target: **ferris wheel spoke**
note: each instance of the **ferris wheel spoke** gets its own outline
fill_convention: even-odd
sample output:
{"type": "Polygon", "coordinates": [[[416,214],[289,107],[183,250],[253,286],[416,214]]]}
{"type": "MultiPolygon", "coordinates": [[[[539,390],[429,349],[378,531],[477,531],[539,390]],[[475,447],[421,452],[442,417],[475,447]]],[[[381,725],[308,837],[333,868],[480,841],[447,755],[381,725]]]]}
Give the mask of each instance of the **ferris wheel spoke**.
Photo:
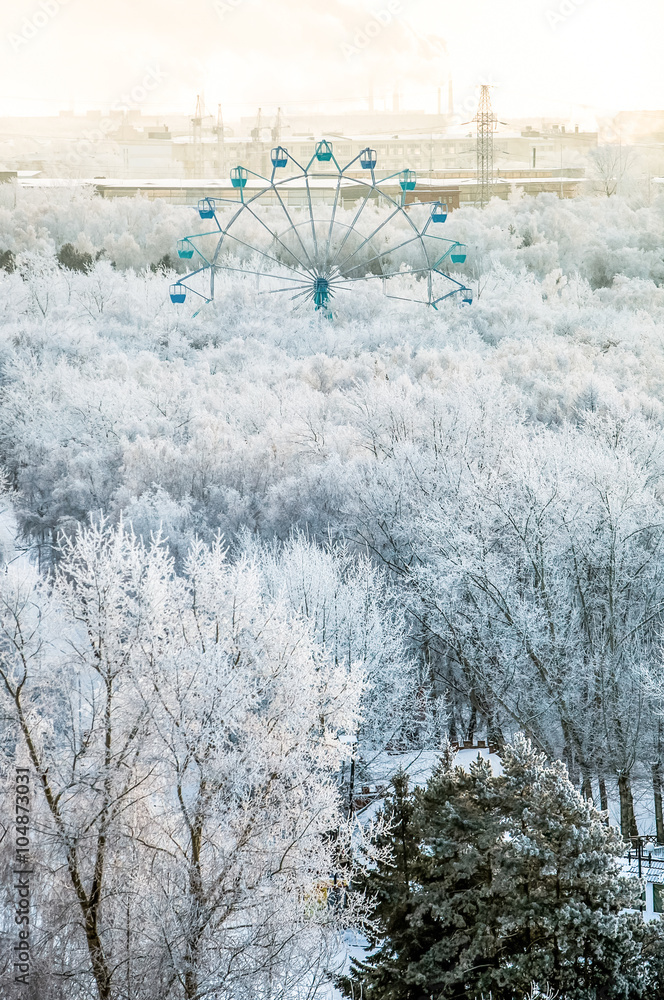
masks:
{"type": "Polygon", "coordinates": [[[217,264],[218,258],[228,231],[242,214],[246,207],[244,203],[242,203],[236,212],[231,217],[225,230],[221,227],[215,213],[215,220],[221,233],[221,236],[213,255],[211,263],[215,267],[217,264]]]}
{"type": "Polygon", "coordinates": [[[289,276],[281,275],[273,275],[268,272],[263,272],[245,268],[238,268],[227,265],[216,265],[216,269],[219,270],[231,271],[244,274],[250,274],[269,279],[279,280],[281,281],[285,280],[293,282],[299,285],[306,284],[311,285],[310,281],[306,282],[302,280],[302,277],[298,278],[290,278],[289,276]]]}
{"type": "Polygon", "coordinates": [[[298,293],[291,297],[290,301],[294,301],[299,298],[306,296],[313,298],[313,291],[310,289],[306,289],[305,291],[298,293]]]}
{"type": "Polygon", "coordinates": [[[309,262],[309,267],[312,272],[315,271],[315,265],[311,258],[298,230],[281,196],[281,193],[275,185],[274,189],[280,204],[289,222],[291,228],[295,233],[306,258],[309,262]]]}
{"type": "MultiPolygon", "coordinates": [[[[340,269],[360,251],[365,246],[398,214],[403,210],[398,206],[369,236],[365,238],[359,246],[339,264],[335,265],[340,269]]],[[[413,238],[419,238],[419,233],[417,237],[413,238]]]]}
{"type": "Polygon", "coordinates": [[[318,256],[318,243],[316,234],[311,192],[308,175],[305,175],[305,178],[307,193],[309,208],[313,242],[314,248],[314,254],[317,260],[318,256]]]}
{"type": "Polygon", "coordinates": [[[341,253],[348,239],[365,207],[368,202],[371,195],[372,189],[368,188],[367,193],[351,224],[350,225],[334,258],[330,263],[330,266],[333,266],[341,253]]]}
{"type": "Polygon", "coordinates": [[[274,240],[276,240],[284,249],[298,264],[305,272],[310,273],[313,278],[314,274],[313,270],[301,261],[293,252],[280,238],[277,234],[273,232],[267,224],[253,210],[248,204],[247,209],[254,218],[264,227],[274,240]]]}
{"type": "Polygon", "coordinates": [[[410,269],[406,271],[395,271],[378,274],[371,274],[354,278],[343,279],[342,281],[331,283],[330,286],[333,289],[347,289],[356,283],[361,282],[367,282],[373,280],[381,280],[398,277],[408,277],[419,274],[429,274],[429,268],[421,268],[419,269],[410,269]]]}
{"type": "MultiPolygon", "coordinates": [[[[273,294],[281,292],[292,292],[295,286],[290,286],[290,287],[274,289],[267,289],[259,292],[258,294],[262,295],[269,294],[273,294]]],[[[305,291],[311,289],[311,283],[306,285],[305,291]]],[[[300,287],[305,287],[303,282],[300,287]]]]}
{"type": "Polygon", "coordinates": [[[338,204],[341,187],[341,182],[342,178],[340,174],[337,180],[337,184],[330,222],[325,253],[325,260],[324,265],[327,270],[331,242],[337,206],[338,204]]]}
{"type": "Polygon", "coordinates": [[[338,291],[352,291],[354,282],[350,282],[346,284],[335,285],[334,288],[335,294],[337,290],[338,291]]]}
{"type": "MultiPolygon", "coordinates": [[[[360,267],[366,266],[374,261],[393,253],[413,243],[418,241],[418,237],[415,236],[394,247],[391,247],[358,264],[350,268],[343,277],[360,267]]],[[[426,268],[418,269],[411,268],[410,270],[429,270],[428,265],[426,268]]]]}
{"type": "Polygon", "coordinates": [[[362,277],[345,279],[329,283],[331,289],[344,288],[359,282],[366,281],[372,278],[381,278],[385,275],[372,275],[374,274],[362,277]]]}
{"type": "Polygon", "coordinates": [[[291,265],[287,264],[263,250],[260,249],[249,244],[237,237],[229,233],[227,233],[228,238],[236,241],[241,245],[255,253],[259,254],[263,256],[282,267],[284,267],[296,274],[301,278],[303,278],[309,274],[308,270],[302,273],[296,268],[291,265]]]}
{"type": "Polygon", "coordinates": [[[370,274],[353,278],[345,278],[341,279],[344,283],[348,282],[352,283],[360,281],[366,281],[374,279],[380,279],[398,276],[407,276],[420,273],[430,273],[430,267],[423,267],[421,268],[410,268],[406,271],[394,271],[377,274],[370,274]]]}

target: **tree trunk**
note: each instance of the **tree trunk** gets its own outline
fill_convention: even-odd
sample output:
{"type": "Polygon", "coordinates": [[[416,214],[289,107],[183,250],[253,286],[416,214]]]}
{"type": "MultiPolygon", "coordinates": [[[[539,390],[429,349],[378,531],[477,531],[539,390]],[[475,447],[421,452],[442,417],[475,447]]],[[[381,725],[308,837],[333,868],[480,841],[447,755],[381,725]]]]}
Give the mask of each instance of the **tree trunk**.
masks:
{"type": "MultiPolygon", "coordinates": [[[[98,928],[98,921],[101,902],[101,886],[103,873],[106,835],[101,834],[98,840],[94,879],[90,894],[86,893],[80,871],[76,848],[69,846],[67,850],[67,865],[70,877],[84,920],[84,930],[93,973],[100,1000],[111,1000],[111,989],[112,973],[98,928]]],[[[48,768],[44,766],[41,760],[21,703],[20,690],[14,696],[18,720],[27,746],[31,761],[39,779],[50,812],[54,819],[61,842],[66,841],[65,829],[58,805],[58,799],[51,786],[48,775],[48,768]]]]}
{"type": "Polygon", "coordinates": [[[636,822],[629,773],[622,771],[618,775],[618,785],[620,801],[620,817],[621,833],[625,841],[634,842],[638,839],[638,830],[636,822]]]}
{"type": "Polygon", "coordinates": [[[201,865],[207,786],[206,780],[202,777],[199,785],[196,808],[193,817],[189,817],[185,804],[182,785],[178,783],[177,794],[182,814],[185,818],[189,828],[190,855],[189,870],[189,893],[191,908],[187,929],[185,933],[184,980],[184,997],[188,1000],[195,1000],[199,995],[200,945],[204,930],[204,921],[203,917],[206,907],[206,902],[201,865]]]}
{"type": "Polygon", "coordinates": [[[590,773],[584,770],[581,792],[584,799],[594,804],[591,778],[590,773]]]}
{"type": "Polygon", "coordinates": [[[492,712],[489,717],[488,724],[488,730],[487,735],[489,744],[494,746],[501,747],[504,745],[504,736],[497,718],[496,714],[492,712]]]}
{"type": "Polygon", "coordinates": [[[111,1000],[111,975],[98,931],[96,913],[90,915],[86,919],[86,936],[93,972],[99,995],[99,1000],[111,1000]]]}
{"type": "Polygon", "coordinates": [[[570,743],[568,742],[563,751],[563,758],[565,761],[567,766],[569,779],[574,786],[579,786],[579,770],[578,765],[574,751],[570,743]]]}
{"type": "MultiPolygon", "coordinates": [[[[605,778],[603,774],[600,774],[598,778],[598,782],[600,801],[600,808],[601,812],[608,814],[608,810],[609,808],[608,797],[605,778]]],[[[606,821],[608,825],[608,816],[607,814],[606,821]]]]}
{"type": "Polygon", "coordinates": [[[198,983],[197,968],[195,964],[195,960],[192,956],[192,964],[185,969],[184,980],[184,997],[188,1000],[194,1000],[198,995],[198,983]]]}
{"type": "Polygon", "coordinates": [[[132,953],[132,943],[133,937],[131,927],[132,926],[130,908],[130,897],[128,893],[126,901],[126,915],[125,938],[126,962],[126,1000],[133,1000],[132,979],[131,957],[132,953]]]}
{"type": "Polygon", "coordinates": [[[477,712],[474,704],[472,704],[470,717],[467,729],[467,739],[472,745],[474,742],[474,738],[477,721],[477,712]]]}
{"type": "Polygon", "coordinates": [[[353,812],[355,779],[355,754],[353,749],[350,763],[349,780],[348,803],[348,815],[352,816],[353,812]]]}
{"type": "Polygon", "coordinates": [[[652,765],[652,775],[654,799],[654,805],[656,828],[656,838],[658,846],[664,844],[664,815],[662,805],[662,790],[660,764],[658,763],[652,765]]]}
{"type": "Polygon", "coordinates": [[[458,739],[457,732],[454,710],[453,709],[450,715],[449,728],[449,738],[450,742],[457,743],[458,739]]]}

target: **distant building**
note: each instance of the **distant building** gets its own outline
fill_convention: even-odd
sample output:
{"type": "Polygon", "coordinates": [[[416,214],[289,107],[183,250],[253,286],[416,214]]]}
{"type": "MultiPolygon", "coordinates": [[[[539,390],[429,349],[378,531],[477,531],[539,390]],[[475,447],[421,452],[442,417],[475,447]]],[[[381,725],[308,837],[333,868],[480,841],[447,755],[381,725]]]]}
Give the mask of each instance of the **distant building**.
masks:
{"type": "Polygon", "coordinates": [[[646,920],[659,919],[664,913],[664,847],[658,846],[648,850],[643,848],[628,852],[625,861],[624,872],[645,880],[645,888],[643,901],[644,905],[643,913],[646,920]]]}
{"type": "MultiPolygon", "coordinates": [[[[478,201],[475,180],[476,144],[473,124],[459,127],[451,116],[420,111],[356,112],[323,115],[301,114],[278,117],[276,124],[266,115],[269,125],[259,125],[260,118],[242,120],[237,130],[209,116],[195,129],[192,118],[181,115],[153,116],[136,111],[91,111],[82,116],[68,112],[46,118],[0,120],[0,167],[7,171],[40,171],[43,177],[118,180],[128,181],[128,189],[141,188],[152,197],[164,197],[155,192],[169,190],[169,199],[189,202],[191,191],[225,181],[234,166],[241,165],[262,176],[271,175],[271,148],[281,143],[303,167],[313,158],[316,140],[325,138],[332,142],[337,159],[343,167],[368,146],[378,153],[377,177],[384,177],[407,167],[419,174],[415,200],[446,199],[450,207],[478,201]],[[197,183],[183,186],[184,180],[197,183]]],[[[584,191],[583,167],[587,153],[597,146],[597,133],[539,120],[534,124],[520,122],[517,128],[496,133],[494,196],[506,198],[518,188],[533,194],[548,192],[567,199],[584,191]]]]}
{"type": "MultiPolygon", "coordinates": [[[[92,186],[100,197],[109,198],[142,196],[152,200],[164,200],[172,204],[195,205],[202,197],[215,197],[238,201],[238,193],[228,177],[210,180],[197,178],[113,178],[99,177],[76,179],[53,178],[32,175],[23,179],[19,174],[18,183],[27,188],[41,188],[51,186],[92,186]]],[[[581,192],[586,179],[582,168],[570,168],[570,171],[522,170],[501,171],[492,188],[492,196],[507,199],[521,191],[528,194],[550,193],[562,198],[573,198],[581,192]]],[[[406,204],[441,201],[447,204],[449,211],[479,202],[479,187],[474,170],[439,172],[433,177],[418,177],[416,189],[406,195],[406,204]]],[[[304,181],[289,183],[284,195],[287,206],[295,208],[305,206],[310,195],[313,202],[331,202],[335,196],[337,181],[334,176],[315,176],[310,176],[308,189],[304,181]]],[[[342,185],[340,201],[343,207],[351,207],[365,196],[366,188],[359,182],[367,178],[359,171],[346,176],[342,185]]],[[[394,200],[402,195],[397,177],[380,186],[382,190],[394,200]]],[[[245,189],[246,198],[265,187],[265,181],[251,177],[245,189]]],[[[264,197],[262,204],[269,203],[264,197]]]]}
{"type": "MultiPolygon", "coordinates": [[[[475,135],[414,132],[410,131],[391,135],[365,133],[339,136],[329,133],[293,135],[280,141],[295,159],[304,165],[313,157],[316,139],[325,138],[332,142],[338,160],[343,165],[355,158],[363,148],[368,146],[376,150],[378,158],[377,173],[382,177],[407,166],[421,174],[435,175],[438,171],[474,169],[476,161],[475,135]]],[[[188,135],[173,139],[174,175],[188,177],[202,176],[207,177],[222,176],[233,166],[240,165],[264,175],[270,171],[270,152],[272,143],[244,137],[216,138],[206,136],[196,143],[188,135]]],[[[532,130],[521,133],[499,134],[496,138],[496,168],[557,168],[581,165],[588,152],[597,146],[597,133],[554,131],[544,133],[532,130]]]]}

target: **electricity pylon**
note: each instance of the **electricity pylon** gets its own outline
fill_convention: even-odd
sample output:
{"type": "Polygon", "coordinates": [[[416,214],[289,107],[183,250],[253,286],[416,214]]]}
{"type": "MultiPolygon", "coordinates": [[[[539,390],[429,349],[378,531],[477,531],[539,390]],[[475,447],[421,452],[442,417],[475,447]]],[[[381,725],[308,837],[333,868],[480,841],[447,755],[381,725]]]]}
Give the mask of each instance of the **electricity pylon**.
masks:
{"type": "Polygon", "coordinates": [[[481,85],[481,94],[477,113],[474,120],[477,124],[477,178],[480,191],[480,203],[482,207],[490,201],[493,181],[494,146],[494,135],[496,127],[496,118],[492,110],[489,85],[481,85]]]}

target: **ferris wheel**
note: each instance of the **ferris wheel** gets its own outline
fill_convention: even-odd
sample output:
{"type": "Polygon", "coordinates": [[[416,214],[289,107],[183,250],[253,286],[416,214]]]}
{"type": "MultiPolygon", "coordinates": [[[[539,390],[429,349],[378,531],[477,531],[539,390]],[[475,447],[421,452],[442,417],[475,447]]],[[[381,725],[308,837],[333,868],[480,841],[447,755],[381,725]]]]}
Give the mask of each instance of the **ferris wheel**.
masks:
{"type": "Polygon", "coordinates": [[[457,295],[463,304],[473,303],[471,289],[449,273],[450,266],[466,262],[466,246],[438,234],[448,215],[447,205],[439,201],[420,204],[407,203],[408,193],[416,190],[416,172],[407,169],[376,180],[377,151],[367,147],[342,168],[337,160],[331,143],[325,140],[316,143],[315,154],[304,167],[282,146],[275,147],[271,153],[272,171],[269,179],[238,165],[231,172],[231,183],[239,199],[205,197],[198,202],[199,217],[212,223],[208,231],[187,236],[178,241],[178,256],[199,265],[170,286],[171,302],[182,305],[190,293],[207,303],[215,298],[215,276],[225,273],[252,276],[259,295],[277,295],[331,313],[332,299],[357,289],[360,283],[380,281],[387,297],[425,303],[436,308],[441,301],[457,295]],[[282,176],[289,163],[294,170],[282,176]]]}

